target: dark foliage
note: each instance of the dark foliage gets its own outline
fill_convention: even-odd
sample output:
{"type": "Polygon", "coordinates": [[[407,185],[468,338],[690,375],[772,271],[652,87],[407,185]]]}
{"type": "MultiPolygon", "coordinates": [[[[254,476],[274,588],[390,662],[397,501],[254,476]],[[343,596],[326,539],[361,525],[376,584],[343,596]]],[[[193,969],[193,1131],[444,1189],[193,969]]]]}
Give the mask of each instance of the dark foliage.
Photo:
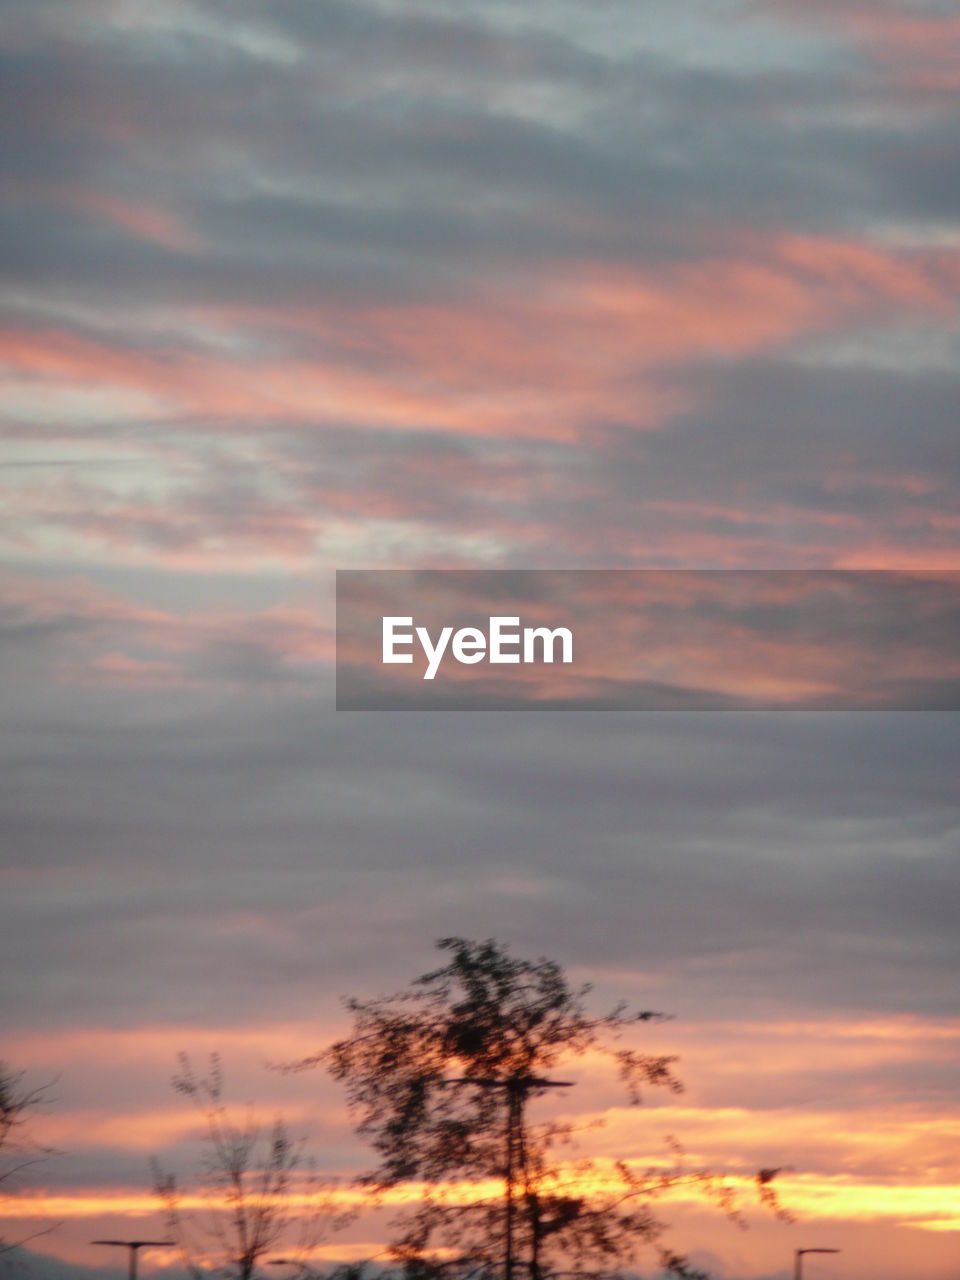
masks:
{"type": "MultiPolygon", "coordinates": [[[[601,1015],[588,1010],[589,986],[572,986],[556,962],[517,959],[497,942],[445,938],[438,945],[450,959],[396,995],[369,1001],[349,1000],[353,1033],[299,1066],[325,1064],[345,1087],[359,1133],[370,1140],[379,1162],[362,1181],[375,1194],[412,1180],[422,1191],[415,1208],[398,1220],[391,1253],[412,1280],[504,1274],[507,1280],[620,1275],[653,1251],[662,1269],[691,1280],[699,1274],[664,1242],[664,1225],[652,1207],[656,1198],[681,1185],[694,1183],[732,1217],[742,1217],[731,1186],[710,1170],[688,1169],[678,1146],[644,1171],[620,1161],[612,1171],[576,1156],[576,1133],[571,1123],[531,1123],[527,1106],[570,1083],[553,1078],[587,1055],[606,1054],[614,1061],[630,1102],[637,1105],[647,1088],[683,1089],[674,1072],[674,1057],[638,1051],[627,1039],[630,1033],[665,1016],[620,1005],[601,1015]]],[[[768,1205],[780,1213],[771,1185],[774,1171],[764,1170],[756,1181],[768,1205]]]]}

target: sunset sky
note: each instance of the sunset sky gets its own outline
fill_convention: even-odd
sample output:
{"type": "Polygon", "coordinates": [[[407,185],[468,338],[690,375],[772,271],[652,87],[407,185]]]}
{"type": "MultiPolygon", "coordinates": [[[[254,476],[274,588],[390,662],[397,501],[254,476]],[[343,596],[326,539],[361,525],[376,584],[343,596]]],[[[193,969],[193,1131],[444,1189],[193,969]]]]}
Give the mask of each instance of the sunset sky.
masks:
{"type": "MultiPolygon", "coordinates": [[[[578,1087],[551,1108],[608,1121],[588,1139],[597,1156],[648,1161],[669,1134],[734,1179],[780,1164],[791,1226],[751,1209],[745,1232],[694,1200],[664,1204],[677,1244],[723,1280],[787,1280],[795,1247],[843,1248],[807,1264],[811,1280],[953,1280],[960,1256],[960,1005],[957,998],[960,806],[958,713],[335,713],[333,703],[335,568],[876,568],[960,570],[960,12],[951,0],[121,0],[0,0],[0,252],[3,308],[0,323],[0,1058],[52,1089],[35,1134],[60,1150],[0,1201],[0,1236],[58,1226],[29,1245],[36,1280],[116,1276],[90,1239],[161,1232],[148,1161],[187,1172],[196,1152],[196,1123],[169,1085],[177,1052],[222,1052],[231,1102],[286,1114],[325,1170],[345,1181],[370,1163],[331,1081],[265,1069],[318,1048],[346,1026],[339,998],[391,990],[432,966],[437,936],[498,937],[521,955],[554,957],[606,1003],[621,996],[676,1016],[642,1032],[641,1046],[678,1054],[687,1092],[629,1110],[600,1063],[570,1067],[578,1087]]],[[[330,1257],[379,1249],[383,1220],[361,1219],[330,1257]]],[[[148,1254],[142,1274],[174,1275],[148,1254]]]]}

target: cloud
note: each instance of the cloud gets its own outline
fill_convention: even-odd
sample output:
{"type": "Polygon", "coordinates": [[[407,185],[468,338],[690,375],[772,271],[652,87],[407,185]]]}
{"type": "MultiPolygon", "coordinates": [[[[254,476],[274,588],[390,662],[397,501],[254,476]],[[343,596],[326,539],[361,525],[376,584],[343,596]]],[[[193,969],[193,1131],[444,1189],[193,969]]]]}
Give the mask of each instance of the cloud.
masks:
{"type": "MultiPolygon", "coordinates": [[[[0,100],[6,158],[0,217],[3,371],[0,807],[4,1034],[62,1066],[64,1125],[91,1113],[120,1035],[211,1029],[228,1041],[282,1021],[334,1026],[339,993],[375,991],[426,968],[436,933],[497,934],[525,953],[555,955],[613,999],[623,991],[683,1015],[675,1025],[710,1109],[732,1106],[737,1059],[765,1064],[756,1109],[804,1106],[791,1052],[836,1104],[810,1113],[815,1136],[790,1133],[848,1210],[883,1182],[877,1133],[917,1171],[925,1154],[954,1172],[924,1125],[957,1109],[936,1032],[955,1017],[956,721],[946,716],[334,716],[328,675],[330,571],[337,566],[957,566],[957,147],[953,105],[955,17],[944,4],[658,2],[431,3],[64,0],[2,1],[0,100]],[[798,1029],[764,1039],[754,1022],[798,1029]]],[[[953,1274],[950,1232],[895,1228],[830,1224],[864,1275],[953,1274]]],[[[792,1236],[710,1236],[692,1209],[693,1234],[736,1275],[780,1274],[792,1236]]],[[[159,1049],[109,1074],[123,1115],[156,1115],[169,1072],[159,1049]]],[[[142,1165],[110,1135],[82,1156],[91,1183],[132,1183],[142,1165]]],[[[86,1234],[56,1247],[79,1258],[86,1234]]]]}

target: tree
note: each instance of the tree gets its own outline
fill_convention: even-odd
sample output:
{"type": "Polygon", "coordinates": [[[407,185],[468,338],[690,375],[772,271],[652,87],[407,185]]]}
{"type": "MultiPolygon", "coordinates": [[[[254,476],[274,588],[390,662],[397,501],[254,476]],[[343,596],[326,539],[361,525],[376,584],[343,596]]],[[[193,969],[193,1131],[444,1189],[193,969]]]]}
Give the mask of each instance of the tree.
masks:
{"type": "Polygon", "coordinates": [[[197,1077],[187,1056],[181,1053],[173,1087],[196,1106],[204,1125],[204,1150],[196,1196],[210,1200],[209,1207],[191,1212],[184,1210],[185,1193],[173,1174],[164,1173],[154,1161],[155,1189],[164,1207],[167,1228],[178,1244],[189,1274],[197,1280],[218,1276],[228,1280],[252,1280],[272,1253],[280,1250],[301,1276],[309,1275],[309,1255],[333,1220],[331,1189],[319,1182],[305,1157],[303,1143],[292,1139],[280,1117],[265,1131],[249,1108],[242,1124],[233,1120],[223,1097],[223,1073],[218,1055],[211,1055],[208,1076],[197,1077]]]}
{"type": "MultiPolygon", "coordinates": [[[[32,1140],[27,1127],[31,1113],[44,1101],[49,1085],[31,1089],[25,1084],[23,1074],[14,1070],[0,1060],[0,1189],[38,1161],[52,1154],[52,1149],[38,1144],[32,1140]]],[[[10,1242],[0,1236],[0,1254],[8,1252],[27,1241],[21,1240],[10,1242]]],[[[47,1228],[28,1237],[32,1239],[54,1228],[47,1228]]]]}
{"type": "MultiPolygon", "coordinates": [[[[633,1105],[650,1086],[680,1092],[674,1057],[639,1052],[626,1039],[632,1029],[665,1016],[651,1011],[630,1012],[624,1004],[600,1015],[588,1011],[589,986],[572,986],[556,962],[516,959],[498,942],[445,938],[437,944],[450,960],[391,997],[346,1002],[354,1020],[351,1034],[298,1066],[325,1064],[345,1087],[358,1132],[372,1142],[379,1164],[361,1180],[374,1194],[413,1180],[423,1191],[415,1208],[397,1221],[391,1253],[410,1277],[488,1277],[501,1273],[506,1280],[619,1275],[652,1248],[661,1267],[679,1278],[701,1275],[668,1245],[653,1201],[670,1189],[693,1183],[735,1219],[743,1220],[732,1185],[711,1170],[686,1168],[681,1149],[672,1145],[669,1163],[655,1162],[642,1171],[622,1160],[612,1170],[578,1157],[572,1124],[530,1122],[527,1104],[569,1084],[550,1074],[590,1052],[610,1055],[633,1105]]],[[[772,1184],[777,1171],[769,1168],[755,1175],[761,1200],[781,1215],[772,1184]]]]}

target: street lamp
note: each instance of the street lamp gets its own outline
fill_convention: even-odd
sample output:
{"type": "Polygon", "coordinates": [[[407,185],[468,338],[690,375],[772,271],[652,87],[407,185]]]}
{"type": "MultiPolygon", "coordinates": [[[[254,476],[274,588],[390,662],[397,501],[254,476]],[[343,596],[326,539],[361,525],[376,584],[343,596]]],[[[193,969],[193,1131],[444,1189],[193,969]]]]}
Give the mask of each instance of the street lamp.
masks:
{"type": "Polygon", "coordinates": [[[160,1241],[140,1240],[96,1240],[90,1243],[94,1245],[112,1247],[125,1248],[129,1250],[129,1280],[136,1280],[138,1255],[140,1249],[146,1247],[167,1247],[172,1246],[177,1242],[169,1240],[160,1241]]]}
{"type": "Polygon", "coordinates": [[[807,1254],[838,1254],[842,1250],[834,1248],[798,1248],[795,1252],[795,1257],[794,1280],[802,1280],[803,1256],[807,1254]]]}
{"type": "Polygon", "coordinates": [[[504,1078],[482,1077],[465,1077],[440,1081],[440,1085],[470,1085],[482,1088],[503,1090],[507,1097],[506,1156],[506,1204],[504,1280],[513,1280],[513,1231],[515,1162],[518,1136],[522,1134],[522,1114],[527,1094],[540,1089],[573,1087],[573,1082],[549,1080],[545,1078],[518,1074],[504,1078]]]}

